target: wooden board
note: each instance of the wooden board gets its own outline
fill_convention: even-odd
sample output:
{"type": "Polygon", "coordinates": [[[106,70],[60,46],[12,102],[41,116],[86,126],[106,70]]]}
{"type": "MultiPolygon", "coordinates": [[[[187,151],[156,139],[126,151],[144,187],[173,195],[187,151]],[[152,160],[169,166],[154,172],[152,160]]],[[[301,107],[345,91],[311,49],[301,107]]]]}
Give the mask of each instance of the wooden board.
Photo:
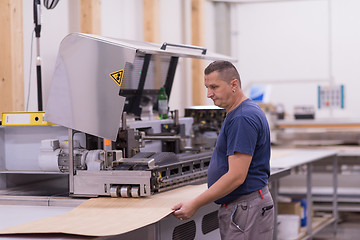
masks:
{"type": "MultiPolygon", "coordinates": [[[[191,104],[195,106],[202,105],[206,105],[206,94],[204,84],[204,64],[203,60],[196,59],[192,59],[192,90],[193,104],[191,104]]],[[[204,4],[205,6],[204,0],[191,0],[192,33],[192,45],[199,46],[204,46],[204,4]]]]}
{"type": "Polygon", "coordinates": [[[101,35],[101,7],[100,0],[81,0],[80,12],[81,14],[81,22],[80,24],[82,33],[95,34],[101,35]]]}
{"type": "Polygon", "coordinates": [[[105,236],[122,234],[148,225],[158,221],[172,213],[171,207],[180,202],[190,200],[207,189],[207,184],[200,185],[190,185],[170,191],[153,195],[154,196],[143,198],[93,198],[83,203],[73,210],[62,215],[39,220],[9,228],[0,230],[0,234],[49,233],[61,233],[91,236],[105,236]]]}
{"type": "Polygon", "coordinates": [[[23,45],[23,26],[22,7],[23,5],[22,0],[0,0],[0,52],[1,56],[0,61],[0,112],[11,111],[24,111],[24,68],[23,45]]]}

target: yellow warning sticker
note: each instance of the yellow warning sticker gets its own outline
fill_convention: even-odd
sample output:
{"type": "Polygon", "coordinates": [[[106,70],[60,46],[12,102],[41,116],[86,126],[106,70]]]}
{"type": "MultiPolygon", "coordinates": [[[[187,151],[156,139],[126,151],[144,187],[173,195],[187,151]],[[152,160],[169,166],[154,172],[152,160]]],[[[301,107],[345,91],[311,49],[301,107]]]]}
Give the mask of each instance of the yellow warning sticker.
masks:
{"type": "Polygon", "coordinates": [[[124,74],[124,70],[123,69],[118,71],[117,71],[109,74],[112,79],[120,86],[121,86],[122,80],[124,74]]]}

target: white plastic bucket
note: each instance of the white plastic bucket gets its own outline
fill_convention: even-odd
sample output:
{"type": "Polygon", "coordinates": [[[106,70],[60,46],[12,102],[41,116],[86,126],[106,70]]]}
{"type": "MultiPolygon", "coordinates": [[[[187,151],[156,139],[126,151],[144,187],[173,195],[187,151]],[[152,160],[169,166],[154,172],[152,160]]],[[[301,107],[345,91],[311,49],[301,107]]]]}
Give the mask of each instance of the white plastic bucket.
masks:
{"type": "Polygon", "coordinates": [[[296,215],[286,214],[279,214],[277,217],[278,224],[277,233],[277,239],[280,240],[292,240],[297,239],[299,233],[300,221],[300,216],[296,215]]]}

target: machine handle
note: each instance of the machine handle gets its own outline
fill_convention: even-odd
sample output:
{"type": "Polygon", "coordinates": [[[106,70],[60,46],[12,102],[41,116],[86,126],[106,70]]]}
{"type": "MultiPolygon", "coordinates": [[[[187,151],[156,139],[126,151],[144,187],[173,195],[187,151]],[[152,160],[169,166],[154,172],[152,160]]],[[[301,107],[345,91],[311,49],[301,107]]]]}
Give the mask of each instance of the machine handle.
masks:
{"type": "Polygon", "coordinates": [[[202,54],[205,55],[206,55],[207,49],[202,47],[194,46],[190,45],[178,44],[167,43],[165,41],[161,47],[162,50],[166,50],[166,47],[169,46],[180,47],[193,49],[202,50],[202,54]]]}

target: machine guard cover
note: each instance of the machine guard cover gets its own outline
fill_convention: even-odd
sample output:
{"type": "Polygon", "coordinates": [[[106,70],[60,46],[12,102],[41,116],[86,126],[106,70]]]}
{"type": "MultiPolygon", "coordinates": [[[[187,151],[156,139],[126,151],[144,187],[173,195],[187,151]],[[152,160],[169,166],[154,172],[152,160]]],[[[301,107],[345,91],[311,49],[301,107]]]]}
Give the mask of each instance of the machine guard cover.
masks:
{"type": "Polygon", "coordinates": [[[134,49],[122,47],[115,43],[107,42],[81,34],[69,34],[61,43],[59,50],[51,87],[45,112],[45,119],[53,123],[100,137],[115,141],[120,126],[121,116],[125,102],[125,97],[119,96],[119,91],[120,87],[112,78],[109,74],[125,68],[126,62],[133,62],[135,57],[136,52],[134,49]]]}
{"type": "Polygon", "coordinates": [[[116,141],[117,134],[120,126],[121,118],[126,98],[119,95],[121,80],[117,81],[111,74],[119,72],[126,76],[126,70],[124,71],[127,62],[133,63],[136,56],[150,54],[216,60],[220,59],[231,61],[236,60],[227,56],[213,53],[206,51],[206,55],[197,49],[193,49],[169,46],[164,51],[159,44],[129,40],[122,40],[93,35],[78,33],[72,33],[64,38],[60,45],[56,64],[45,113],[45,117],[46,121],[100,137],[116,141]]]}

